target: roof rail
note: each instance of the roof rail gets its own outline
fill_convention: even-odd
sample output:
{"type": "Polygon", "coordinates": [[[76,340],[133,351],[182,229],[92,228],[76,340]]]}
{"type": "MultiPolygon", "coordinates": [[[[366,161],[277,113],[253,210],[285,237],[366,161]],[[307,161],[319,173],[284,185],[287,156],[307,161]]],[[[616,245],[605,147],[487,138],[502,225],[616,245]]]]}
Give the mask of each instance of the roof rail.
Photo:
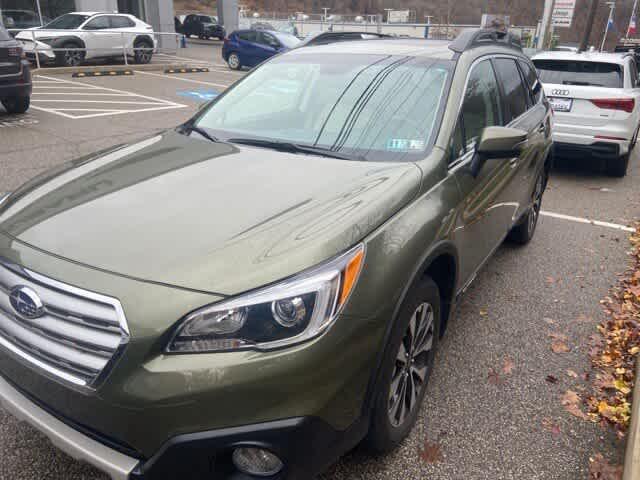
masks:
{"type": "Polygon", "coordinates": [[[510,33],[491,29],[475,29],[462,32],[448,47],[453,51],[459,53],[478,47],[493,43],[497,43],[504,46],[520,50],[522,49],[521,43],[519,38],[510,33]]]}

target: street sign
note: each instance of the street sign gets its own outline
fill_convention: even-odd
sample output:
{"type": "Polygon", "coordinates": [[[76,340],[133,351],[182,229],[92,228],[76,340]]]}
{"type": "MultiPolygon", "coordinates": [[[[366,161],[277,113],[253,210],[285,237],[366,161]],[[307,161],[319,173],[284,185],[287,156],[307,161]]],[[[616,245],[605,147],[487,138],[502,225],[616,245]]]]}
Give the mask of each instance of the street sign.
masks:
{"type": "Polygon", "coordinates": [[[406,23],[409,21],[410,11],[408,10],[389,10],[388,13],[388,23],[406,23]]]}
{"type": "Polygon", "coordinates": [[[567,28],[571,26],[575,8],[576,0],[556,0],[552,14],[552,25],[556,28],[567,28]]]}

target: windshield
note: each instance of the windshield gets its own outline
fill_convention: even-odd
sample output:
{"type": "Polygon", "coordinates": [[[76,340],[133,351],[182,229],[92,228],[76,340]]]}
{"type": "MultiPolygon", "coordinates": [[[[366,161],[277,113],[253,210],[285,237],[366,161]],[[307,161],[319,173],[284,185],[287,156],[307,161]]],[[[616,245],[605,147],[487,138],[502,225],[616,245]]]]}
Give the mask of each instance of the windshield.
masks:
{"type": "Polygon", "coordinates": [[[42,28],[49,29],[77,29],[83,22],[89,18],[89,15],[71,14],[65,14],[55,19],[49,23],[42,28]]]}
{"type": "Polygon", "coordinates": [[[542,83],[573,85],[596,86],[611,88],[623,88],[623,84],[622,67],[617,64],[600,62],[584,61],[562,60],[533,60],[542,83]]]}
{"type": "Polygon", "coordinates": [[[445,101],[451,62],[436,61],[431,59],[382,55],[343,55],[315,54],[284,55],[266,63],[247,76],[215,101],[196,118],[196,125],[210,130],[213,135],[222,140],[250,138],[293,143],[325,149],[352,157],[377,161],[411,161],[423,158],[427,149],[433,141],[439,122],[440,110],[445,101]]]}
{"type": "Polygon", "coordinates": [[[296,37],[290,34],[282,32],[272,32],[283,45],[288,48],[293,48],[299,44],[300,40],[296,37]]]}

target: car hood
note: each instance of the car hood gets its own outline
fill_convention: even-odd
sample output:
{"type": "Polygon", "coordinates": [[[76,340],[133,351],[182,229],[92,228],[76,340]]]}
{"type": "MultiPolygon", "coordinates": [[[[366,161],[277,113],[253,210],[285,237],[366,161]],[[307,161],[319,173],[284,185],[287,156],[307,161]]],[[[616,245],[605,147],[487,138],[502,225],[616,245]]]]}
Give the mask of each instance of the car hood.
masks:
{"type": "Polygon", "coordinates": [[[171,131],[135,143],[71,162],[32,180],[16,191],[0,207],[0,230],[20,242],[56,256],[106,271],[134,278],[219,294],[232,295],[284,278],[332,257],[354,245],[411,200],[420,188],[421,172],[413,163],[381,163],[340,160],[317,156],[292,154],[265,149],[210,142],[171,131]]]}

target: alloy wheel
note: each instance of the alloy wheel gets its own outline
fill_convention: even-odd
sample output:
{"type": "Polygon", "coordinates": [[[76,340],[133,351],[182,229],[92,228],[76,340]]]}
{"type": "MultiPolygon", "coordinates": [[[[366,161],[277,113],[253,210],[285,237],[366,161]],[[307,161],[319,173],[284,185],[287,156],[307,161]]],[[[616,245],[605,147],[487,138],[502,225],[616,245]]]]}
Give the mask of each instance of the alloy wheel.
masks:
{"type": "Polygon", "coordinates": [[[434,308],[428,303],[421,303],[412,314],[410,321],[395,358],[395,365],[393,370],[388,398],[388,414],[391,424],[395,427],[402,425],[415,408],[421,393],[426,383],[428,371],[430,367],[430,358],[433,347],[434,333],[434,308]]]}
{"type": "Polygon", "coordinates": [[[83,52],[79,50],[75,50],[71,51],[66,51],[64,55],[66,65],[71,66],[78,66],[82,63],[83,59],[83,52]]]}
{"type": "Polygon", "coordinates": [[[137,63],[144,64],[146,64],[150,62],[152,57],[152,50],[148,48],[144,48],[147,46],[141,46],[139,50],[136,50],[137,63]]]}
{"type": "Polygon", "coordinates": [[[228,60],[229,66],[233,69],[237,69],[239,66],[239,57],[234,53],[230,55],[228,60]]]}

